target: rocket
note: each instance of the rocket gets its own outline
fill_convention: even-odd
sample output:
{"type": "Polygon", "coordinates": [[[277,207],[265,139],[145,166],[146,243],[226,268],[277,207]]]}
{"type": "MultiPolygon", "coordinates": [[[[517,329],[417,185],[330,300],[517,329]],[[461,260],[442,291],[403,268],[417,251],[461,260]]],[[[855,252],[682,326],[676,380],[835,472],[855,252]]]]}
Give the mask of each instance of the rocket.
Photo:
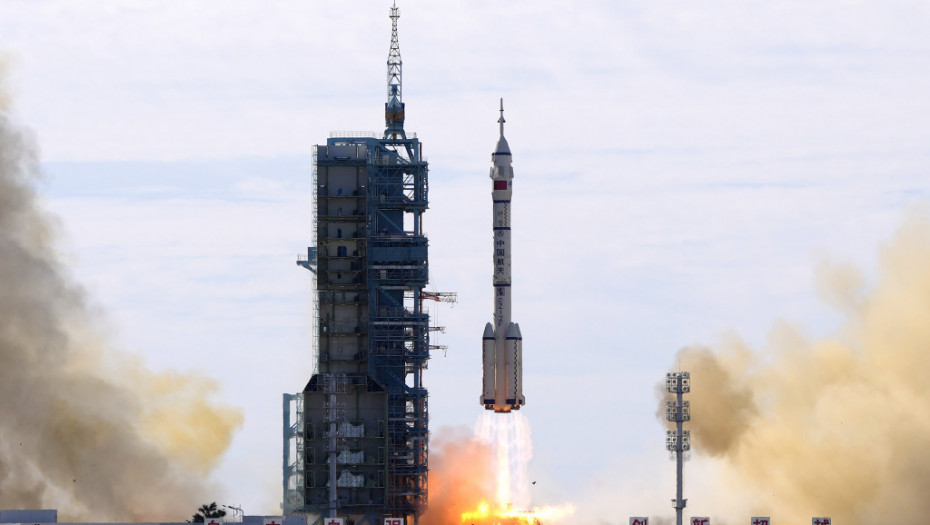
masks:
{"type": "Polygon", "coordinates": [[[490,172],[492,183],[493,217],[493,270],[494,308],[493,321],[486,324],[482,340],[483,383],[480,401],[485,408],[497,412],[508,412],[519,409],[526,402],[522,392],[522,337],[518,323],[511,322],[511,212],[512,182],[513,176],[512,157],[508,143],[504,136],[503,102],[501,98],[499,125],[500,136],[492,156],[492,166],[490,172]]]}

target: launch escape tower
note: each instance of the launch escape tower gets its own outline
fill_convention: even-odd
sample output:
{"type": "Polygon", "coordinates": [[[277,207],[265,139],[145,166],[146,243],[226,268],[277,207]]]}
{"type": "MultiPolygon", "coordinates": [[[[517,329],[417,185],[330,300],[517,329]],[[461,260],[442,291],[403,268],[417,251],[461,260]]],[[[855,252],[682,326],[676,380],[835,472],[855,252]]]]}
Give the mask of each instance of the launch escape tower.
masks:
{"type": "Polygon", "coordinates": [[[423,291],[428,279],[428,246],[421,219],[428,206],[428,167],[417,138],[408,138],[403,127],[402,68],[397,35],[398,7],[391,7],[392,32],[387,67],[386,127],[383,136],[350,133],[334,135],[314,149],[314,243],[297,263],[314,273],[316,286],[315,316],[316,370],[301,394],[284,394],[284,514],[302,513],[353,520],[356,525],[382,523],[384,517],[407,517],[407,523],[415,523],[427,500],[428,422],[427,392],[422,380],[429,356],[430,317],[422,302],[437,296],[423,291]]]}

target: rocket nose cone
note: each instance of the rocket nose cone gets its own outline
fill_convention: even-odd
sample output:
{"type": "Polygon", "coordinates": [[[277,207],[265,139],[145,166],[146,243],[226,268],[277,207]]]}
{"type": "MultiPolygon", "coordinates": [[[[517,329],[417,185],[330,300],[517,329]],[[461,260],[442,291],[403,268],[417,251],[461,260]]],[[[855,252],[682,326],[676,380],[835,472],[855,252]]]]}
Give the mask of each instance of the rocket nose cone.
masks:
{"type": "Polygon", "coordinates": [[[520,331],[518,323],[510,323],[507,333],[506,337],[509,339],[522,339],[522,335],[520,331]]]}
{"type": "Polygon", "coordinates": [[[494,333],[493,328],[491,323],[490,322],[486,324],[483,335],[483,338],[487,338],[494,339],[494,333]]]}
{"type": "Polygon", "coordinates": [[[507,155],[511,154],[508,142],[504,136],[501,136],[496,146],[495,150],[495,154],[507,154],[507,155]]]}

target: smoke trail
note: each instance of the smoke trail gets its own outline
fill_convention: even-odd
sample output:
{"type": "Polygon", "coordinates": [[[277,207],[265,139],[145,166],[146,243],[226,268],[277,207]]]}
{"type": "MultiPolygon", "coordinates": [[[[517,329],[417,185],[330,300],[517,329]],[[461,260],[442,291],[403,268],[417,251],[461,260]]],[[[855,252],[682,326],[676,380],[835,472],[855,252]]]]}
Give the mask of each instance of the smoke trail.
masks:
{"type": "MultiPolygon", "coordinates": [[[[705,348],[685,348],[679,355],[681,369],[691,371],[692,435],[696,452],[717,458],[733,488],[720,501],[738,500],[736,486],[748,489],[750,504],[739,510],[772,516],[775,522],[810,520],[810,516],[829,515],[838,523],[865,525],[884,523],[922,523],[930,512],[930,456],[926,449],[930,441],[930,317],[930,219],[925,211],[910,217],[881,254],[879,279],[869,291],[862,276],[847,266],[825,265],[818,269],[819,287],[825,299],[844,313],[845,321],[835,338],[809,342],[799,330],[785,323],[773,328],[765,351],[756,351],[734,338],[713,351],[705,348]]],[[[733,520],[744,520],[747,514],[736,516],[732,509],[733,520]]]]}
{"type": "Polygon", "coordinates": [[[83,290],[74,283],[54,247],[55,221],[37,205],[33,184],[38,176],[38,164],[31,138],[12,122],[0,95],[0,508],[58,508],[63,519],[156,521],[189,517],[199,504],[216,498],[203,480],[225,450],[242,418],[237,411],[214,405],[207,399],[215,387],[203,378],[181,373],[151,373],[138,360],[111,350],[97,331],[83,290]]]}

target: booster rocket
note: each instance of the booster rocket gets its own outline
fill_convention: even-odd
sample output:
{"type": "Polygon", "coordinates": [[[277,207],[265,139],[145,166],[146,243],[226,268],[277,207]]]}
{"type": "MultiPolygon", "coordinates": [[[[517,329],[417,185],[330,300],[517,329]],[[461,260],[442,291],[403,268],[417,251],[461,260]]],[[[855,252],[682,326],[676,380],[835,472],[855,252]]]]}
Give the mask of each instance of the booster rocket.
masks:
{"type": "Polygon", "coordinates": [[[493,268],[494,310],[493,321],[486,324],[482,340],[483,376],[483,390],[480,402],[488,410],[507,412],[518,409],[526,403],[522,391],[522,336],[518,324],[511,321],[511,239],[510,208],[513,176],[512,157],[504,132],[503,104],[501,100],[499,124],[500,136],[492,156],[492,166],[490,172],[492,183],[493,217],[493,268]]]}

